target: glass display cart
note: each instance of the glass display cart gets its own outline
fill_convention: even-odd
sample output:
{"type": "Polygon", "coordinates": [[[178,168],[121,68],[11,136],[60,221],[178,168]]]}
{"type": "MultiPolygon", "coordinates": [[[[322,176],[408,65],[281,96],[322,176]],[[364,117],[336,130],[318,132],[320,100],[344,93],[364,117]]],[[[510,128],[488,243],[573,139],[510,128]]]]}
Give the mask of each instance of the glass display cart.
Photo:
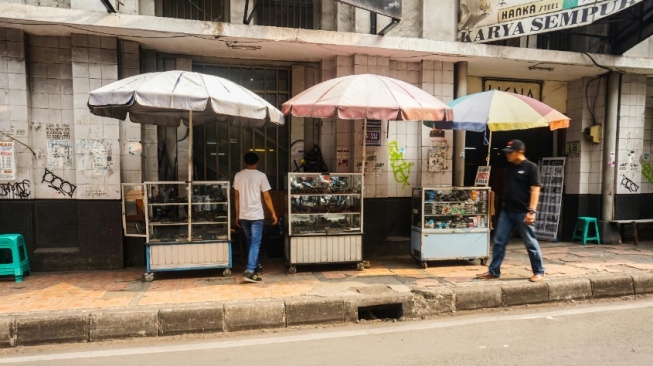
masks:
{"type": "Polygon", "coordinates": [[[227,276],[231,275],[232,257],[230,226],[230,197],[229,193],[230,185],[228,181],[201,182],[147,182],[140,184],[123,184],[123,220],[126,236],[142,236],[146,238],[145,246],[146,268],[145,281],[153,281],[153,272],[224,268],[223,275],[227,276]]]}
{"type": "Polygon", "coordinates": [[[296,265],[347,262],[355,263],[358,270],[364,270],[362,254],[363,216],[363,175],[359,173],[288,173],[288,225],[285,240],[285,253],[289,273],[296,273],[296,265]]]}
{"type": "Polygon", "coordinates": [[[421,263],[422,268],[427,268],[429,261],[463,259],[480,259],[482,265],[486,264],[489,257],[490,243],[490,220],[489,211],[490,187],[447,187],[445,188],[413,188],[412,201],[411,254],[413,258],[421,263]]]}

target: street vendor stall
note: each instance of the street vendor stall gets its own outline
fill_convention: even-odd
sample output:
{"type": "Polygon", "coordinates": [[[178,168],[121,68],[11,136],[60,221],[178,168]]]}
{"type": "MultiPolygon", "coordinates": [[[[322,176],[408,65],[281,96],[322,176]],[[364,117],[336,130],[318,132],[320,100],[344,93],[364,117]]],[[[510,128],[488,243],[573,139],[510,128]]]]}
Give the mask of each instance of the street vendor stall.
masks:
{"type": "Polygon", "coordinates": [[[152,272],[176,270],[215,268],[225,268],[224,274],[229,276],[232,263],[230,224],[230,185],[227,181],[209,182],[193,182],[193,126],[216,121],[237,126],[263,127],[266,123],[284,124],[283,116],[279,110],[254,93],[228,80],[215,76],[176,70],[166,72],[142,74],[117,81],[90,92],[88,104],[90,111],[96,115],[124,120],[129,116],[131,122],[175,127],[182,123],[188,125],[189,137],[188,180],[184,182],[176,181],[164,181],[127,184],[123,186],[123,205],[124,223],[137,220],[129,229],[146,238],[146,280],[153,280],[152,272]],[[144,234],[136,222],[143,217],[144,234]]]}
{"type": "MultiPolygon", "coordinates": [[[[361,173],[290,173],[288,179],[288,228],[286,238],[286,256],[290,273],[295,273],[295,264],[342,262],[355,262],[359,271],[364,269],[362,254],[364,179],[365,164],[361,163],[361,173]]],[[[293,116],[332,119],[363,120],[363,137],[367,132],[367,119],[414,121],[452,119],[451,109],[442,102],[425,91],[405,82],[380,75],[364,74],[335,78],[313,86],[282,104],[282,111],[293,116]]],[[[362,157],[361,162],[365,162],[365,148],[366,138],[362,138],[362,157]]]]}

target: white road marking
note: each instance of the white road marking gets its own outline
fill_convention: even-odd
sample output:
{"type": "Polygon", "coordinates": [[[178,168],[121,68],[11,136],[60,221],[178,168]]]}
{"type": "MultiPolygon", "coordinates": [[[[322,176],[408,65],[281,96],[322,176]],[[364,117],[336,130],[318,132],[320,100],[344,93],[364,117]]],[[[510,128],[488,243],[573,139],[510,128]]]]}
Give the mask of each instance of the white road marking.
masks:
{"type": "Polygon", "coordinates": [[[417,331],[466,325],[503,321],[525,320],[586,314],[610,311],[620,311],[653,307],[653,301],[619,305],[612,305],[544,312],[534,314],[512,315],[504,315],[456,319],[444,321],[439,320],[423,321],[400,325],[391,325],[370,329],[362,329],[286,336],[267,338],[261,338],[227,341],[219,341],[195,344],[155,346],[95,351],[70,352],[66,353],[28,356],[19,356],[0,358],[0,364],[35,362],[104,357],[194,351],[286,343],[371,335],[417,331]]]}

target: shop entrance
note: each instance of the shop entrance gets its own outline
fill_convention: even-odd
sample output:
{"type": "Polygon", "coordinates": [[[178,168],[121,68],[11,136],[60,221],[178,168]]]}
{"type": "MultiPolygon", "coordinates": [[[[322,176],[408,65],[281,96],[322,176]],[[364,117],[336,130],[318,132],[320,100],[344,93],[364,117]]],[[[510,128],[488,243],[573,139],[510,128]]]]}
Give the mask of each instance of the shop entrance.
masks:
{"type": "MultiPolygon", "coordinates": [[[[490,163],[491,168],[490,183],[491,188],[495,193],[495,204],[498,211],[503,201],[505,168],[509,165],[502,150],[510,140],[515,139],[522,140],[526,146],[525,156],[531,161],[537,164],[541,158],[554,156],[554,134],[558,132],[558,139],[565,137],[558,131],[550,131],[547,127],[534,129],[492,132],[490,163]]],[[[473,186],[478,166],[486,165],[486,158],[488,150],[486,139],[489,134],[473,132],[467,132],[465,147],[465,173],[464,182],[465,186],[473,186]]]]}

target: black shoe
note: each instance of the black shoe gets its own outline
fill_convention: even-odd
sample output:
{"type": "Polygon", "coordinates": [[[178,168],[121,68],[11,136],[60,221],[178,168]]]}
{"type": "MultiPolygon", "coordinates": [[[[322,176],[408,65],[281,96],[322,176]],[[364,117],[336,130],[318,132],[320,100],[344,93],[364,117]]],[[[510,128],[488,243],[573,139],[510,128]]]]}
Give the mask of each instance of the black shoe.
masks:
{"type": "Polygon", "coordinates": [[[243,275],[244,280],[248,282],[257,283],[262,281],[262,279],[260,275],[253,272],[245,271],[243,275]]]}
{"type": "Polygon", "coordinates": [[[261,264],[258,264],[255,269],[254,272],[255,274],[259,275],[259,276],[263,274],[263,268],[261,264]]]}

